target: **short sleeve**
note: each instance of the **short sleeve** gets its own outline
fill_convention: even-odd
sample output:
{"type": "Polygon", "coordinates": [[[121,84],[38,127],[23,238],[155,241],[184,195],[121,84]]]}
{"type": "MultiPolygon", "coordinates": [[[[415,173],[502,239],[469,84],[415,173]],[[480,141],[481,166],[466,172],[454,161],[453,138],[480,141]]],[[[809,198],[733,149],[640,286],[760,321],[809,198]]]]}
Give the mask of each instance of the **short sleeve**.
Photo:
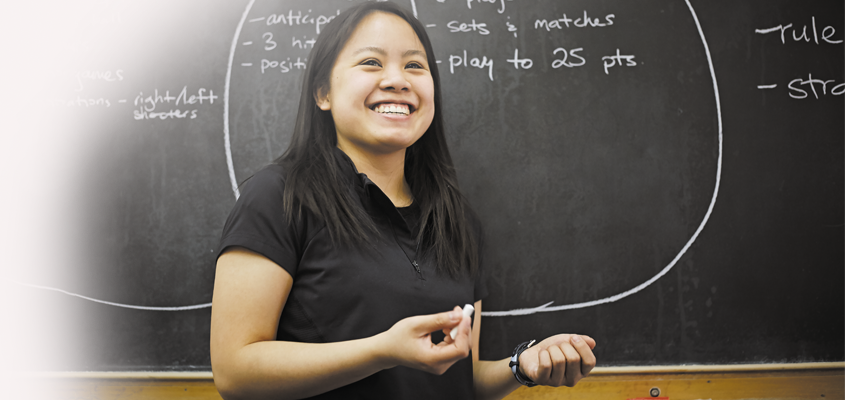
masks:
{"type": "Polygon", "coordinates": [[[229,247],[242,247],[266,257],[286,270],[291,276],[295,277],[301,254],[303,232],[297,227],[303,225],[296,221],[288,222],[284,214],[283,202],[285,185],[282,166],[272,165],[257,173],[244,184],[238,199],[225,224],[218,249],[217,258],[229,247]]]}

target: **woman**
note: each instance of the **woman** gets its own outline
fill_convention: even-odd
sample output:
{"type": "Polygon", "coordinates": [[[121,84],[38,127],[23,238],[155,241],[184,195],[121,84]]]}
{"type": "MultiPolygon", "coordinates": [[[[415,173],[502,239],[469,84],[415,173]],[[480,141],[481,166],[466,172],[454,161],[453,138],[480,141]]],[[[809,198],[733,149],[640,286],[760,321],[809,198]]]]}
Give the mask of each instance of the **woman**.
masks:
{"type": "Polygon", "coordinates": [[[440,102],[439,78],[432,49],[424,28],[412,15],[390,3],[366,2],[341,13],[321,33],[310,56],[291,147],[275,163],[255,174],[247,183],[223,230],[214,289],[211,335],[211,357],[216,386],[224,398],[343,398],[435,399],[502,398],[522,384],[573,385],[593,369],[595,341],[584,335],[556,335],[531,346],[523,343],[515,354],[518,363],[478,360],[481,300],[487,294],[481,274],[479,223],[458,190],[455,173],[445,141],[440,102]],[[473,322],[456,305],[474,303],[476,311],[473,322]]]}

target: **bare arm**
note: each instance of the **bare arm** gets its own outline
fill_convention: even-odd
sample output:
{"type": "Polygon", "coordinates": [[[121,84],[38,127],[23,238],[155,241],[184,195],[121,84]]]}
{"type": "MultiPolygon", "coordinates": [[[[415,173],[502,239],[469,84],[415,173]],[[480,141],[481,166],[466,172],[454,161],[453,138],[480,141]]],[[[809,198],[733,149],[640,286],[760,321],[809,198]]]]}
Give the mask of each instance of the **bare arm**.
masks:
{"type": "Polygon", "coordinates": [[[387,331],[371,337],[357,340],[323,344],[316,344],[275,341],[279,318],[292,286],[292,278],[285,270],[266,258],[250,251],[236,248],[227,251],[218,259],[213,298],[211,328],[211,359],[215,385],[225,399],[298,398],[316,395],[355,382],[381,370],[403,365],[435,373],[442,373],[455,362],[468,354],[470,343],[468,321],[461,322],[459,309],[434,315],[407,318],[400,321],[387,331]],[[450,328],[460,329],[456,340],[435,345],[431,343],[430,332],[450,328]]]}
{"type": "MultiPolygon", "coordinates": [[[[582,335],[561,334],[550,337],[524,351],[520,357],[520,369],[524,375],[541,385],[558,386],[573,386],[594,368],[596,361],[592,351],[596,344],[592,338],[582,335]]],[[[514,377],[509,367],[509,358],[496,361],[480,361],[478,357],[481,320],[481,300],[475,303],[476,311],[472,333],[473,341],[473,371],[475,392],[477,399],[499,399],[503,398],[521,386],[514,377]]]]}
{"type": "Polygon", "coordinates": [[[473,343],[473,370],[475,393],[477,399],[500,399],[506,396],[521,386],[514,378],[509,369],[508,365],[509,359],[505,359],[496,361],[479,361],[479,346],[481,322],[481,313],[482,301],[477,301],[474,306],[475,308],[474,322],[472,331],[473,343]]]}

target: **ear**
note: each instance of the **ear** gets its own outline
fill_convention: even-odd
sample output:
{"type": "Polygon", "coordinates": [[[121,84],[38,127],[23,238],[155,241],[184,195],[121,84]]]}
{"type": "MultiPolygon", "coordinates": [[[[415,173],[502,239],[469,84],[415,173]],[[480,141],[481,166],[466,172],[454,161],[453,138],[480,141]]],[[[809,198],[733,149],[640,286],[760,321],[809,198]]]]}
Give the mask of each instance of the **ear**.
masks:
{"type": "Polygon", "coordinates": [[[321,110],[326,111],[332,110],[331,109],[330,97],[328,92],[325,87],[319,87],[314,94],[315,101],[317,105],[321,110]]]}

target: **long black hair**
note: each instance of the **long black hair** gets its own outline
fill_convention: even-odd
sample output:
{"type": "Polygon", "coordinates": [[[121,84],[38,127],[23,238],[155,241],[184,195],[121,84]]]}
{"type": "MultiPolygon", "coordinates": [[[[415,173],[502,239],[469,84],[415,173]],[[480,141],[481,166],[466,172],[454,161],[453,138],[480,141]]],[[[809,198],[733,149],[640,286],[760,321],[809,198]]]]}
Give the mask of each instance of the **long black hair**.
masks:
{"type": "Polygon", "coordinates": [[[296,122],[289,147],[275,163],[284,165],[288,171],[284,201],[285,213],[290,220],[305,207],[325,221],[333,242],[347,245],[360,244],[376,232],[373,221],[358,204],[338,171],[333,153],[337,143],[336,129],[330,112],[318,108],[315,99],[329,90],[331,72],[338,55],[362,19],[374,12],[385,12],[399,16],[411,26],[424,47],[433,79],[435,113],[431,124],[422,137],[406,150],[404,172],[415,202],[420,209],[420,226],[417,238],[426,257],[434,256],[438,270],[457,277],[463,270],[473,274],[478,270],[480,245],[476,237],[474,217],[468,203],[458,189],[456,172],[446,143],[441,107],[440,78],[431,44],[423,25],[409,12],[390,2],[364,2],[342,12],[323,28],[309,56],[309,65],[305,73],[296,122]]]}

